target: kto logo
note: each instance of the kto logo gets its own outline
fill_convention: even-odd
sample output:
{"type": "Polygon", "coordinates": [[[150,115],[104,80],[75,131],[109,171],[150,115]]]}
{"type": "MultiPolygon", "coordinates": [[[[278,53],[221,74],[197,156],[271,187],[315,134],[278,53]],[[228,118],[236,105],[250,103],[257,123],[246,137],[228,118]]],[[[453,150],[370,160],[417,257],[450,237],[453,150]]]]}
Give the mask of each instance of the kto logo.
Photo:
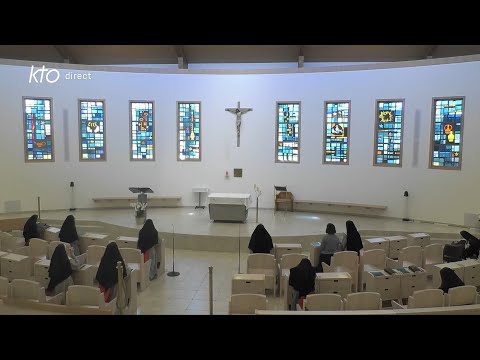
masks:
{"type": "Polygon", "coordinates": [[[44,79],[49,83],[54,83],[58,81],[60,77],[60,74],[58,70],[54,69],[49,69],[44,66],[46,65],[44,65],[36,70],[34,66],[32,65],[29,79],[29,83],[32,83],[32,79],[34,83],[42,83],[44,79]]]}

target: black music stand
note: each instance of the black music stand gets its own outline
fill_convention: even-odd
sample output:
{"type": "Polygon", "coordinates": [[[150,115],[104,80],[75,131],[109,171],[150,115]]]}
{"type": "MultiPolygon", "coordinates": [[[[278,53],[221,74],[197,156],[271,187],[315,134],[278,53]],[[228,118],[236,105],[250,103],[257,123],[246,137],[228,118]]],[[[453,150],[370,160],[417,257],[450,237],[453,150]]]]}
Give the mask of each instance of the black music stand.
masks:
{"type": "MultiPolygon", "coordinates": [[[[154,193],[152,189],[147,187],[129,187],[129,189],[133,194],[138,193],[137,201],[141,203],[147,203],[147,193],[154,193]]],[[[147,208],[145,208],[145,222],[147,218],[147,208]]]]}

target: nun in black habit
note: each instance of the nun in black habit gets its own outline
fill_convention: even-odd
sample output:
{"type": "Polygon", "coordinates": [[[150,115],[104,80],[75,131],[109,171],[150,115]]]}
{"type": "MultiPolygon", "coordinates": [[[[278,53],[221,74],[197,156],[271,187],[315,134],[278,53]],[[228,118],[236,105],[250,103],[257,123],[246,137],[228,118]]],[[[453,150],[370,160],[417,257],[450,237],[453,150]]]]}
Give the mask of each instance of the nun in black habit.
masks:
{"type": "MultiPolygon", "coordinates": [[[[50,264],[48,272],[50,280],[46,291],[49,296],[54,296],[63,292],[64,295],[62,300],[62,304],[65,304],[65,296],[69,286],[74,284],[72,276],[73,272],[79,269],[81,265],[80,262],[71,252],[68,257],[66,247],[64,244],[59,244],[55,249],[50,260],[50,264]]],[[[70,247],[69,252],[73,251],[70,247]]]]}
{"type": "Polygon", "coordinates": [[[29,246],[29,242],[31,238],[40,238],[40,234],[39,229],[37,225],[38,217],[38,215],[34,214],[27,220],[24,226],[23,232],[23,236],[25,240],[25,246],[29,246]]]}
{"type": "Polygon", "coordinates": [[[294,296],[293,299],[292,310],[295,310],[297,301],[296,299],[300,299],[302,303],[300,304],[303,308],[303,301],[307,295],[315,292],[315,284],[316,272],[309,259],[303,258],[297,266],[290,269],[289,281],[289,285],[297,292],[298,292],[298,296],[294,296]]]}
{"type": "Polygon", "coordinates": [[[273,248],[273,244],[271,236],[265,228],[263,224],[258,224],[252,234],[248,247],[252,253],[269,253],[273,248]]]}
{"type": "Polygon", "coordinates": [[[79,237],[76,230],[75,219],[73,215],[68,215],[64,221],[62,225],[61,229],[59,233],[59,238],[61,242],[69,243],[72,247],[76,256],[80,255],[79,241],[79,237]]]}
{"type": "Polygon", "coordinates": [[[144,262],[146,262],[150,259],[151,261],[149,275],[149,279],[152,280],[157,276],[157,270],[160,264],[158,255],[157,251],[158,247],[157,246],[159,242],[158,233],[151,219],[148,219],[140,231],[138,239],[137,247],[141,252],[144,256],[144,262]]]}
{"type": "Polygon", "coordinates": [[[100,262],[96,276],[96,280],[99,284],[100,289],[104,296],[105,302],[109,302],[116,297],[117,293],[118,277],[117,262],[120,261],[123,268],[123,277],[127,277],[127,269],[124,261],[120,253],[118,246],[115,242],[110,242],[107,246],[104,254],[100,262]]]}
{"type": "Polygon", "coordinates": [[[450,268],[445,267],[440,270],[441,282],[441,286],[438,288],[441,289],[445,292],[443,293],[448,293],[449,289],[455,287],[462,286],[466,285],[464,283],[452,269],[450,268]]]}
{"type": "Polygon", "coordinates": [[[363,247],[363,243],[362,242],[361,237],[353,221],[349,220],[346,223],[346,228],[347,232],[346,237],[346,250],[349,251],[353,251],[357,252],[358,255],[360,255],[360,251],[363,247]]]}
{"type": "Polygon", "coordinates": [[[466,231],[461,231],[460,234],[467,242],[469,246],[465,248],[463,256],[465,258],[472,258],[476,259],[479,257],[480,247],[480,240],[468,232],[466,231]]]}

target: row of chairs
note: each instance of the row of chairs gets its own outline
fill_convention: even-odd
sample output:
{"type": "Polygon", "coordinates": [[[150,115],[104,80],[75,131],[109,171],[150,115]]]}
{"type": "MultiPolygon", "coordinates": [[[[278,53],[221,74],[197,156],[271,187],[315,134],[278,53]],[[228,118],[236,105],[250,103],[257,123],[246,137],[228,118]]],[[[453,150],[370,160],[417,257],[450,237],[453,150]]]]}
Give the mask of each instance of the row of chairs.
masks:
{"type": "MultiPolygon", "coordinates": [[[[129,248],[119,248],[122,257],[127,266],[136,271],[134,271],[136,278],[136,282],[140,284],[140,290],[142,291],[147,288],[150,282],[149,278],[149,274],[151,263],[151,258],[145,263],[143,255],[139,249],[129,248]]],[[[90,245],[87,250],[86,257],[86,263],[98,269],[98,267],[105,251],[106,246],[90,245]]]]}
{"type": "Polygon", "coordinates": [[[354,293],[348,294],[343,300],[341,295],[337,294],[313,294],[307,295],[302,309],[298,305],[296,310],[315,311],[326,311],[349,310],[380,310],[382,307],[382,300],[380,294],[376,292],[362,292],[360,293],[354,293]]]}
{"type": "Polygon", "coordinates": [[[372,271],[377,271],[382,270],[388,267],[391,268],[407,267],[411,265],[415,265],[425,270],[430,276],[432,273],[433,267],[437,264],[443,263],[443,244],[431,244],[422,248],[419,246],[412,246],[406,247],[400,250],[399,256],[398,260],[388,258],[384,250],[378,249],[363,251],[360,257],[360,279],[359,284],[363,290],[367,272],[372,271]]]}
{"type": "Polygon", "coordinates": [[[255,314],[255,310],[266,310],[267,308],[268,301],[265,295],[259,294],[232,294],[229,303],[229,315],[240,315],[255,314]]]}
{"type": "MultiPolygon", "coordinates": [[[[34,276],[34,264],[40,260],[46,259],[50,259],[55,248],[61,243],[68,248],[70,244],[57,241],[48,242],[42,239],[32,238],[28,246],[17,247],[12,251],[13,253],[30,257],[31,266],[30,267],[30,275],[34,276]]],[[[137,282],[140,284],[140,289],[143,290],[149,285],[149,272],[151,259],[144,263],[140,249],[128,248],[119,248],[125,262],[134,270],[139,270],[134,273],[138,276],[137,282]]],[[[87,250],[86,254],[80,255],[79,262],[99,267],[98,266],[107,246],[90,245],[87,250]]],[[[18,239],[7,233],[2,233],[2,243],[7,238],[7,242],[13,239],[18,239]]],[[[11,250],[12,241],[8,246],[8,249],[11,250]]],[[[15,244],[19,243],[15,240],[15,244]]]]}
{"type": "MultiPolygon", "coordinates": [[[[65,295],[65,306],[71,306],[94,307],[101,309],[109,309],[113,314],[116,310],[117,297],[113,298],[110,302],[105,302],[103,295],[98,287],[79,285],[72,285],[68,287],[66,294],[62,293],[52,296],[47,296],[45,292],[45,288],[35,281],[23,279],[14,279],[9,283],[8,279],[4,277],[0,277],[0,299],[4,301],[12,301],[21,300],[40,303],[45,303],[62,305],[65,295]]],[[[130,290],[128,296],[131,300],[127,308],[129,313],[135,314],[137,305],[136,296],[136,289],[130,290]]],[[[132,280],[128,277],[123,281],[129,282],[132,280]]],[[[128,285],[125,289],[131,289],[128,285]]]]}
{"type": "Polygon", "coordinates": [[[14,299],[29,300],[42,303],[61,304],[63,296],[62,293],[52,297],[46,295],[45,288],[35,281],[23,279],[14,279],[10,283],[6,277],[0,277],[0,299],[14,299]]]}
{"type": "Polygon", "coordinates": [[[24,246],[25,242],[23,238],[23,235],[22,237],[18,237],[6,232],[0,231],[0,251],[8,252],[12,252],[16,249],[21,247],[24,246]]]}
{"type": "MultiPolygon", "coordinates": [[[[273,290],[275,297],[276,295],[276,291],[280,279],[285,270],[288,270],[298,265],[303,258],[309,258],[305,254],[290,253],[282,255],[277,265],[274,255],[257,253],[258,254],[249,254],[247,261],[247,274],[265,274],[265,288],[273,290]]],[[[280,280],[280,296],[282,293],[282,283],[280,280]]]]}
{"type": "Polygon", "coordinates": [[[442,289],[427,289],[414,292],[410,297],[409,295],[407,307],[393,300],[392,303],[393,308],[403,309],[404,308],[424,308],[450,306],[456,306],[480,304],[480,296],[477,292],[477,287],[470,285],[465,285],[452,288],[449,289],[448,293],[444,293],[442,289]]]}

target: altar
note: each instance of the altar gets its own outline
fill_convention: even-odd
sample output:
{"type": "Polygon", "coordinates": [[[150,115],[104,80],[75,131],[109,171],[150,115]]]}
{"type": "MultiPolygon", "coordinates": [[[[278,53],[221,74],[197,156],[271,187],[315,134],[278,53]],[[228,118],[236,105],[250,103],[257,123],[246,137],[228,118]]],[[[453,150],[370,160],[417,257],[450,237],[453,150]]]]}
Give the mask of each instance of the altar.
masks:
{"type": "Polygon", "coordinates": [[[210,220],[217,221],[245,222],[248,216],[248,209],[251,199],[251,194],[233,193],[213,193],[208,195],[210,220]]]}

